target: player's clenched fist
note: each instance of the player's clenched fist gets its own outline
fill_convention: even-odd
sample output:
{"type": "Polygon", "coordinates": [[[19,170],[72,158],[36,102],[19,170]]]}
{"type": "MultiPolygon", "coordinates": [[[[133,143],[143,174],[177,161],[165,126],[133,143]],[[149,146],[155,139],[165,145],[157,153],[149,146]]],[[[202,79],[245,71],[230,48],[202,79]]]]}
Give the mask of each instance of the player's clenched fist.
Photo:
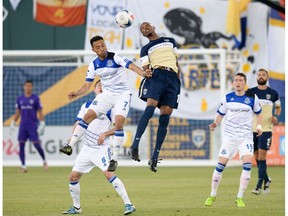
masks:
{"type": "Polygon", "coordinates": [[[217,123],[215,122],[211,123],[213,124],[209,124],[210,130],[213,131],[215,131],[213,130],[217,127],[217,123]]]}

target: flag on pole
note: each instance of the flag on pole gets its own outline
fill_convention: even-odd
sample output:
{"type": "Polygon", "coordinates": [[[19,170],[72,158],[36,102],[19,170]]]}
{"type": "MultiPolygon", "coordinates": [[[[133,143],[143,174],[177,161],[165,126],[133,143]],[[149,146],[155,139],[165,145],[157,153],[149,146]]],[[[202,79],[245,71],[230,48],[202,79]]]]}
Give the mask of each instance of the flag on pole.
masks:
{"type": "Polygon", "coordinates": [[[87,0],[56,0],[58,1],[52,0],[34,0],[34,19],[38,22],[53,26],[61,26],[68,27],[72,26],[83,25],[85,21],[86,8],[87,0]]]}

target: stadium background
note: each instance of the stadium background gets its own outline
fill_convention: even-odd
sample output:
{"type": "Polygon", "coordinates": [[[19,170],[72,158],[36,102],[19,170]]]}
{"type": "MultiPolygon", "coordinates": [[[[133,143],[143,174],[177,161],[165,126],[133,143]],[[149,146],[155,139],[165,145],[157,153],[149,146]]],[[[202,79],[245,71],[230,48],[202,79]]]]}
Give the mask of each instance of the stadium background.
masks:
{"type": "MultiPolygon", "coordinates": [[[[9,1],[3,0],[3,6],[8,13],[3,22],[3,51],[16,50],[78,50],[89,49],[87,42],[88,33],[87,24],[93,29],[93,23],[102,19],[97,17],[89,17],[88,10],[93,7],[85,7],[85,23],[80,25],[67,27],[49,25],[37,22],[33,16],[33,1],[21,1],[16,10],[13,10],[9,1]]],[[[23,82],[27,79],[32,79],[34,83],[34,92],[40,95],[65,77],[71,75],[78,67],[60,67],[10,66],[5,66],[6,57],[4,51],[3,84],[3,115],[4,123],[3,134],[4,164],[18,164],[18,146],[15,134],[10,136],[8,126],[15,111],[14,106],[17,96],[21,94],[23,82]]],[[[212,141],[220,139],[210,137],[208,125],[212,118],[201,117],[196,119],[173,117],[166,140],[167,149],[163,148],[163,158],[176,160],[185,159],[193,160],[198,159],[211,161],[216,158],[219,144],[212,141]],[[197,147],[197,139],[201,141],[197,147]],[[191,131],[195,131],[195,137],[191,131]]],[[[49,95],[61,94],[65,96],[69,90],[65,87],[58,92],[52,91],[45,97],[47,101],[41,101],[49,106],[50,111],[46,114],[45,119],[47,126],[42,142],[45,147],[48,160],[60,160],[64,158],[56,151],[69,137],[71,133],[71,126],[79,108],[83,102],[93,99],[93,94],[88,95],[70,103],[65,103],[61,106],[53,105],[54,102],[49,95]]],[[[127,30],[126,35],[121,36],[122,40],[113,43],[107,40],[109,49],[137,49],[144,41],[130,44],[127,35],[140,34],[137,30],[137,22],[145,21],[145,17],[139,16],[139,20],[136,19],[132,27],[127,30]]],[[[285,151],[284,150],[285,136],[284,126],[275,127],[274,146],[275,160],[271,159],[270,164],[284,164],[285,151]]],[[[260,63],[252,65],[257,57],[245,54],[245,48],[250,44],[246,43],[240,50],[241,65],[234,66],[232,72],[245,69],[248,61],[251,69],[246,72],[255,84],[255,69],[260,63]]],[[[139,118],[142,113],[141,109],[132,108],[128,117],[127,121],[125,146],[129,147],[139,118]]],[[[141,147],[147,146],[142,153],[143,158],[148,158],[155,139],[155,129],[157,125],[157,115],[152,119],[141,147]]],[[[280,94],[283,107],[280,119],[282,125],[285,121],[285,92],[283,88],[285,81],[284,70],[282,74],[273,74],[272,82],[280,94]]],[[[109,1],[104,8],[109,9],[105,16],[110,15],[109,19],[113,18],[115,5],[119,4],[118,9],[133,1],[109,1]]],[[[208,3],[217,2],[228,8],[228,1],[192,1],[201,4],[202,11],[209,10],[208,3]]],[[[37,164],[38,156],[30,145],[26,150],[28,155],[27,160],[37,164]]],[[[81,82],[79,77],[85,77],[85,73],[80,75],[80,72],[86,69],[79,69],[79,75],[68,87],[72,89],[78,88],[81,82]]],[[[183,7],[180,2],[170,0],[171,7],[183,7]]],[[[107,29],[116,27],[102,25],[103,35],[107,29]]],[[[123,151],[123,159],[128,159],[125,147],[123,151]]],[[[270,8],[261,4],[264,10],[268,12],[270,8]]],[[[184,91],[192,91],[195,86],[191,86],[184,91]]],[[[279,16],[275,13],[278,21],[284,22],[279,16]]],[[[101,1],[88,1],[86,5],[97,2],[101,1]]],[[[202,44],[196,44],[198,48],[204,48],[202,44]]],[[[256,7],[257,2],[248,7],[256,7]]],[[[141,2],[136,0],[135,7],[141,2]]],[[[63,60],[55,59],[56,63],[63,60]]],[[[194,48],[189,45],[185,48],[194,48]]],[[[118,28],[115,32],[119,31],[123,30],[118,28]]],[[[277,55],[284,55],[283,52],[277,55]]],[[[44,111],[48,109],[44,106],[44,111]]],[[[227,42],[228,46],[232,44],[227,42]]]]}

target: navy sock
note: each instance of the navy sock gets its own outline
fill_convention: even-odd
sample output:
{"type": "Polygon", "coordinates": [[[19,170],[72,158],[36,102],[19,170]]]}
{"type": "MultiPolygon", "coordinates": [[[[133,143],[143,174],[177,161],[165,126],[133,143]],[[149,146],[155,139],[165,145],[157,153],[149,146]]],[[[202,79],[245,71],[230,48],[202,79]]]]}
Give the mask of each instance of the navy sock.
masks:
{"type": "Polygon", "coordinates": [[[266,164],[266,160],[259,160],[258,173],[258,179],[257,188],[261,188],[260,189],[262,188],[262,184],[266,174],[266,170],[267,168],[266,164]]]}
{"type": "Polygon", "coordinates": [[[167,128],[169,123],[170,117],[170,115],[166,114],[164,115],[160,115],[159,120],[159,124],[157,132],[156,144],[154,149],[154,153],[153,154],[152,159],[158,159],[158,158],[160,151],[162,145],[166,136],[167,132],[167,128]]]}
{"type": "Polygon", "coordinates": [[[45,160],[45,155],[43,149],[39,143],[35,143],[37,144],[34,144],[35,149],[36,148],[40,155],[44,162],[45,160]]]}
{"type": "Polygon", "coordinates": [[[145,131],[146,128],[148,124],[150,119],[153,115],[156,107],[152,106],[147,106],[139,121],[136,132],[133,143],[131,147],[131,148],[136,149],[140,148],[139,147],[139,143],[142,136],[145,131]]]}
{"type": "Polygon", "coordinates": [[[20,148],[19,155],[22,166],[25,166],[25,142],[20,142],[19,145],[20,148]]]}

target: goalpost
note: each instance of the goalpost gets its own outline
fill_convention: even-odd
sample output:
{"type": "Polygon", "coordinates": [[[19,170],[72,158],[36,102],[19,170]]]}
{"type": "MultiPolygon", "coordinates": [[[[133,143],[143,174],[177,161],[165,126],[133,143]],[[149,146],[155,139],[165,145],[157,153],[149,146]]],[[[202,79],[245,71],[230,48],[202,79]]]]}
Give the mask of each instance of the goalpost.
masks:
{"type": "MultiPolygon", "coordinates": [[[[88,64],[96,56],[92,51],[78,50],[48,50],[44,51],[3,51],[3,117],[4,121],[3,134],[3,165],[17,165],[19,161],[17,153],[17,141],[16,134],[9,136],[9,124],[15,111],[14,105],[17,97],[21,94],[23,82],[27,79],[32,79],[34,86],[34,92],[39,95],[44,108],[46,131],[41,139],[50,165],[71,165],[71,161],[76,157],[75,153],[70,158],[59,154],[58,149],[64,144],[71,134],[72,127],[75,118],[80,107],[85,101],[92,100],[94,96],[91,92],[83,97],[71,102],[66,97],[67,93],[80,87],[84,80],[88,64]]],[[[210,133],[208,125],[215,117],[218,104],[227,91],[231,90],[231,78],[238,70],[241,64],[240,54],[236,51],[227,51],[223,49],[179,49],[178,53],[181,70],[180,77],[182,85],[179,108],[173,112],[168,131],[160,155],[163,159],[162,165],[183,166],[200,165],[214,165],[217,158],[219,146],[221,141],[221,130],[210,133]]],[[[141,163],[134,163],[126,153],[132,142],[138,121],[145,107],[145,103],[140,101],[137,97],[137,91],[141,78],[134,73],[128,72],[133,94],[130,112],[125,125],[125,141],[119,165],[146,165],[154,146],[158,121],[157,111],[152,119],[140,143],[140,151],[141,163]]],[[[40,164],[39,159],[32,146],[26,148],[27,164],[35,165],[40,164]]],[[[140,66],[139,57],[139,50],[120,50],[116,52],[128,57],[140,66]]],[[[79,152],[80,146],[75,151],[79,152]]]]}

